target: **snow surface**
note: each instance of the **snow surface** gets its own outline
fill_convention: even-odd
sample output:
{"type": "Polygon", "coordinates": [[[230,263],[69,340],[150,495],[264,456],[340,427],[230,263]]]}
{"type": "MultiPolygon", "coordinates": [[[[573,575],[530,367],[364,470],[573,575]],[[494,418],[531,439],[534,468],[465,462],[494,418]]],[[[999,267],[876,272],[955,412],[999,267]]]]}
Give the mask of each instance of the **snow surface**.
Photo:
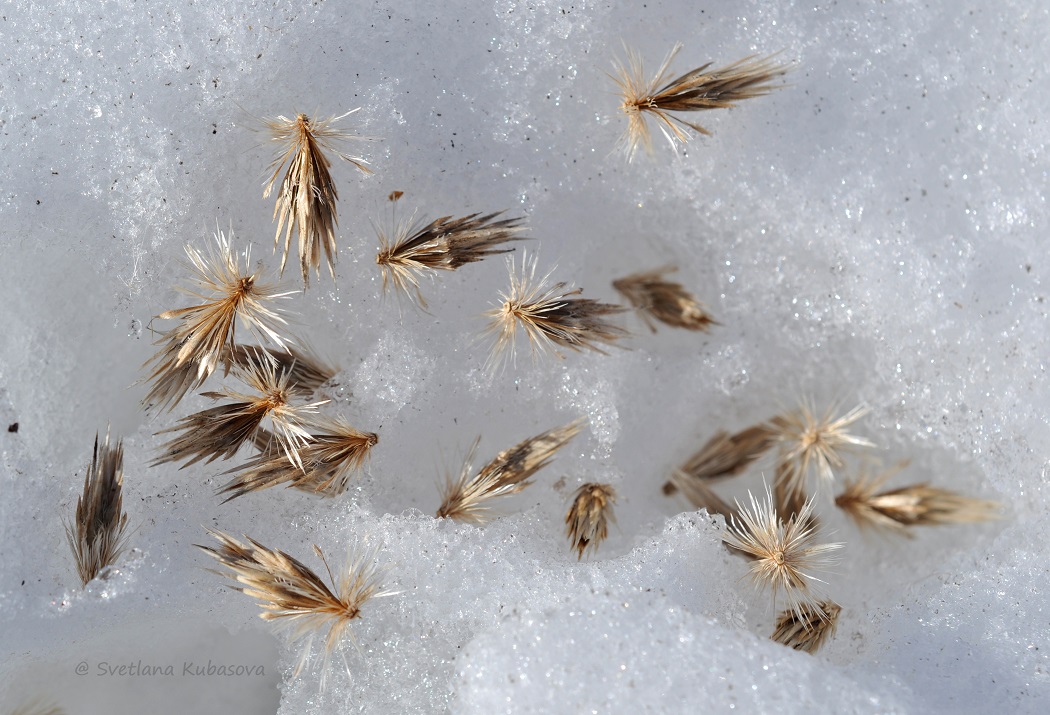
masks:
{"type": "MultiPolygon", "coordinates": [[[[1050,707],[1048,444],[1046,223],[1050,9],[1045,2],[588,2],[297,3],[283,2],[18,2],[0,9],[0,428],[0,487],[0,709],[44,696],[74,713],[387,712],[1046,712],[1050,707]],[[195,396],[155,419],[139,411],[141,364],[153,353],[150,317],[183,304],[183,247],[229,227],[271,270],[272,204],[260,196],[270,152],[254,118],[297,111],[327,115],[360,106],[350,126],[377,140],[351,146],[377,170],[369,178],[339,165],[341,247],[335,283],[326,276],[295,302],[296,332],[341,366],[328,409],[381,436],[365,475],[337,500],[277,488],[222,504],[214,494],[223,466],[151,467],[164,427],[208,402],[195,396]],[[874,410],[857,431],[880,444],[883,461],[913,460],[905,475],[1005,503],[1008,518],[996,524],[925,531],[912,541],[865,538],[823,504],[824,521],[847,546],[827,590],[844,607],[837,637],[815,658],[768,641],[774,611],[719,543],[721,522],[659,492],[669,472],[716,430],[745,428],[801,397],[868,403],[874,410]],[[431,315],[382,300],[371,219],[386,221],[393,189],[427,216],[507,209],[526,217],[540,265],[599,299],[615,300],[609,281],[635,269],[672,263],[722,324],[708,335],[648,331],[632,316],[630,349],[514,367],[493,381],[484,375],[483,313],[507,282],[502,260],[488,260],[425,284],[431,315]],[[382,541],[394,597],[368,604],[320,693],[317,667],[290,679],[298,653],[259,619],[257,603],[224,587],[194,543],[206,543],[205,526],[251,536],[314,564],[311,543],[337,558],[351,540],[382,541]],[[607,73],[625,39],[655,67],[676,40],[686,43],[675,69],[776,51],[795,66],[786,89],[700,120],[714,132],[676,157],[665,143],[628,166],[612,149],[625,123],[607,73]],[[493,524],[479,528],[434,520],[439,483],[480,433],[480,459],[583,414],[591,424],[493,524]],[[79,589],[62,526],[73,511],[96,430],[126,437],[126,498],[135,548],[109,578],[79,589]],[[577,563],[561,530],[575,486],[598,479],[618,486],[617,525],[595,558],[577,563]],[[182,674],[185,662],[262,667],[247,677],[182,674]],[[174,665],[174,675],[143,674],[142,665],[174,665]]],[[[727,486],[736,497],[762,485],[759,468],[727,486]]]]}

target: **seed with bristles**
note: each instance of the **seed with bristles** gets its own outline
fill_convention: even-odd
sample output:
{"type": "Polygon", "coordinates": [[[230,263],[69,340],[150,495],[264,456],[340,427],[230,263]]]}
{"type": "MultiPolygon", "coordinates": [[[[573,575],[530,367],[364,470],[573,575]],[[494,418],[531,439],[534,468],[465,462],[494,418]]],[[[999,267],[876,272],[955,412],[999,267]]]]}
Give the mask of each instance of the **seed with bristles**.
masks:
{"type": "Polygon", "coordinates": [[[596,551],[607,536],[609,521],[615,522],[613,506],[616,500],[616,493],[612,485],[596,483],[584,483],[576,492],[571,506],[566,517],[566,531],[572,548],[576,550],[580,560],[586,550],[596,551]]]}
{"type": "Polygon", "coordinates": [[[287,261],[293,232],[298,235],[300,267],[304,285],[308,287],[311,268],[320,275],[322,249],[330,271],[334,279],[334,263],[337,252],[335,233],[337,222],[337,190],[331,174],[331,156],[335,156],[352,164],[364,173],[372,173],[363,160],[337,151],[335,147],[340,141],[356,137],[334,126],[339,120],[359,110],[355,109],[344,114],[323,119],[312,119],[300,113],[293,119],[281,116],[265,120],[271,139],[278,147],[280,152],[271,165],[272,174],[265,185],[263,198],[270,195],[284,167],[288,167],[280,186],[273,217],[278,223],[275,238],[275,250],[280,246],[282,231],[284,236],[281,270],[282,275],[287,261]]]}
{"type": "Polygon", "coordinates": [[[828,640],[834,635],[841,610],[839,605],[829,600],[825,600],[816,603],[807,601],[800,604],[799,609],[786,609],[778,615],[771,639],[793,649],[813,654],[828,640]]]}
{"type": "Polygon", "coordinates": [[[835,498],[836,505],[843,510],[861,527],[872,527],[878,530],[900,534],[911,537],[911,527],[974,523],[1001,518],[1001,503],[976,499],[948,490],[921,483],[886,491],[879,491],[906,463],[878,475],[863,474],[856,480],[848,483],[844,491],[835,498]]]}
{"type": "Polygon", "coordinates": [[[289,389],[303,395],[313,394],[326,382],[338,373],[338,368],[327,364],[307,347],[296,348],[290,345],[286,350],[263,349],[257,346],[234,345],[225,352],[224,359],[229,367],[236,366],[247,367],[249,363],[259,359],[267,359],[274,363],[278,374],[289,373],[289,389]]]}
{"type": "MultiPolygon", "coordinates": [[[[377,228],[381,245],[375,261],[382,268],[384,292],[389,285],[425,309],[427,305],[419,286],[419,280],[422,275],[440,270],[451,271],[469,263],[480,261],[489,256],[510,252],[515,249],[503,247],[505,243],[524,239],[518,234],[525,229],[520,225],[522,218],[499,218],[503,211],[483,215],[476,213],[458,218],[447,216],[436,219],[428,224],[405,221],[396,222],[392,233],[377,228]]],[[[400,198],[400,191],[390,195],[393,202],[400,198]]]]}
{"type": "Polygon", "coordinates": [[[361,432],[341,418],[324,418],[310,420],[312,431],[298,451],[301,467],[292,462],[284,453],[274,449],[268,439],[273,436],[261,429],[257,434],[256,445],[261,449],[261,454],[247,464],[228,471],[237,475],[220,489],[220,493],[232,492],[227,501],[251,492],[282,484],[319,494],[334,496],[342,493],[379,440],[377,434],[361,432]]]}
{"type": "Polygon", "coordinates": [[[842,453],[876,446],[869,440],[851,433],[847,430],[856,422],[868,414],[870,410],[865,404],[855,407],[839,417],[834,417],[836,406],[831,407],[820,417],[808,401],[802,403],[798,409],[773,418],[769,422],[780,445],[778,463],[792,463],[789,480],[784,489],[802,491],[806,480],[814,472],[826,486],[835,480],[835,470],[844,467],[842,453]]]}
{"type": "Polygon", "coordinates": [[[240,370],[240,378],[259,394],[247,394],[225,389],[221,392],[207,392],[202,394],[213,399],[229,398],[233,401],[195,413],[181,419],[178,424],[159,433],[178,432],[182,433],[164,445],[164,454],[153,462],[154,466],[167,462],[188,460],[183,468],[204,459],[209,463],[219,458],[230,459],[245,443],[253,441],[256,432],[268,416],[278,443],[286,456],[297,466],[301,465],[299,450],[310,436],[302,424],[303,420],[328,400],[302,405],[295,405],[290,402],[289,373],[282,373],[278,376],[275,364],[260,355],[240,370]]]}
{"type": "Polygon", "coordinates": [[[687,142],[690,136],[688,130],[705,135],[711,133],[699,124],[681,119],[676,112],[693,112],[732,107],[740,101],[769,94],[780,86],[773,82],[789,70],[775,62],[773,56],[766,57],[750,56],[720,68],[711,68],[711,62],[672,79],[668,68],[683,46],[676,43],[655,75],[648,80],[641,59],[635,51],[625,47],[627,62],[614,61],[615,74],[612,78],[619,88],[622,96],[621,110],[628,116],[628,126],[618,144],[631,161],[639,147],[652,154],[652,142],[647,117],[653,118],[674,149],[687,142]]]}
{"type": "Polygon", "coordinates": [[[664,280],[666,274],[677,270],[677,266],[666,266],[658,269],[636,273],[614,281],[612,286],[627,299],[653,332],[657,331],[656,321],[675,327],[696,331],[708,331],[711,325],[718,325],[702,304],[678,283],[664,280]]]}
{"type": "Polygon", "coordinates": [[[513,258],[507,259],[511,286],[507,293],[501,293],[502,302],[500,306],[484,313],[490,322],[486,332],[495,336],[489,360],[490,369],[496,369],[504,364],[508,356],[514,358],[516,333],[519,326],[525,331],[534,355],[552,352],[560,357],[557,348],[567,348],[574,351],[588,349],[603,353],[601,345],[611,345],[629,334],[625,330],[609,322],[606,317],[625,311],[623,307],[578,297],[582,289],[569,289],[566,283],[561,282],[548,286],[549,274],[536,281],[536,256],[523,258],[521,272],[516,271],[513,258]]]}
{"type": "Polygon", "coordinates": [[[292,641],[304,640],[302,655],[292,677],[297,677],[308,661],[313,637],[327,627],[322,682],[323,689],[329,660],[352,621],[360,618],[363,605],[372,599],[396,594],[384,589],[380,582],[382,571],[376,564],[378,549],[357,551],[350,549],[346,566],[336,579],[322,551],[315,544],[314,551],[324,564],[332,586],[328,586],[312,569],[283,551],[273,550],[246,536],[246,544],[221,531],[208,530],[220,542],[218,547],[198,546],[229,570],[215,572],[237,583],[233,588],[259,601],[263,611],[259,616],[265,620],[275,620],[293,631],[292,641]]]}
{"type": "Polygon", "coordinates": [[[495,498],[520,492],[530,484],[529,478],[551,461],[555,453],[571,440],[581,429],[586,420],[580,419],[568,425],[544,432],[500,453],[475,475],[471,476],[473,462],[480,439],[476,441],[469,452],[458,478],[448,478],[442,495],[442,503],[437,513],[437,518],[448,518],[465,523],[484,524],[492,518],[487,502],[495,498]]]}
{"type": "Polygon", "coordinates": [[[733,434],[720,430],[698,451],[685,463],[675,471],[677,478],[673,478],[664,488],[665,494],[672,494],[685,481],[710,481],[739,474],[767,451],[775,442],[775,432],[768,424],[759,424],[733,434]]]}
{"type": "Polygon", "coordinates": [[[824,569],[833,563],[828,553],[842,547],[841,543],[816,544],[817,533],[810,518],[813,507],[812,499],[806,503],[796,518],[783,521],[776,512],[771,491],[766,487],[766,500],[760,501],[749,492],[750,508],[737,506],[737,513],[731,518],[724,536],[725,543],[751,560],[750,574],[761,589],[770,588],[775,604],[778,593],[783,592],[801,619],[801,606],[810,596],[815,584],[824,582],[810,574],[811,571],[824,569]]]}
{"type": "Polygon", "coordinates": [[[66,535],[75,559],[77,571],[83,585],[86,585],[105,569],[117,561],[127,544],[127,528],[128,516],[122,509],[123,467],[123,449],[122,440],[117,440],[116,445],[111,447],[108,433],[100,448],[97,433],[95,442],[92,461],[84,480],[83,494],[78,499],[74,522],[66,525],[66,535]]]}
{"type": "Polygon", "coordinates": [[[196,286],[179,290],[202,302],[188,307],[161,313],[158,319],[179,321],[177,325],[165,332],[157,344],[163,346],[146,364],[154,364],[147,379],[154,384],[142,402],[148,406],[173,408],[187,392],[199,388],[217,368],[228,348],[234,344],[236,326],[239,322],[254,334],[282,348],[289,342],[278,330],[287,323],[271,302],[292,295],[297,291],[281,292],[274,286],[259,282],[257,274],[247,272],[250,261],[250,245],[244,254],[244,267],[232,249],[230,240],[219,230],[215,237],[215,246],[207,253],[190,246],[185,249],[193,272],[196,286]]]}

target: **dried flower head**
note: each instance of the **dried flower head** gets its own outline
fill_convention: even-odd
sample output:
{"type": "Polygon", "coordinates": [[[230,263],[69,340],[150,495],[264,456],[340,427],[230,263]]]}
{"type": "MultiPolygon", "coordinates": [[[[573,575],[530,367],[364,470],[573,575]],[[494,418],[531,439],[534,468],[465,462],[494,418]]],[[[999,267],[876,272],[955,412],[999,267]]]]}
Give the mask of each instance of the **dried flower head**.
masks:
{"type": "Polygon", "coordinates": [[[817,603],[803,602],[798,609],[786,609],[778,615],[771,639],[793,649],[813,654],[828,640],[834,635],[841,610],[839,605],[828,599],[817,603]]]}
{"type": "Polygon", "coordinates": [[[257,359],[269,360],[275,364],[278,374],[289,374],[289,389],[304,396],[312,394],[338,373],[338,368],[330,365],[325,362],[306,346],[298,348],[289,346],[286,350],[264,349],[258,346],[235,345],[227,349],[224,358],[228,369],[234,366],[244,368],[257,359]]]}
{"type": "Polygon", "coordinates": [[[509,291],[500,295],[503,301],[500,306],[484,313],[491,320],[486,332],[496,335],[488,363],[492,370],[504,364],[508,353],[513,360],[515,352],[515,338],[519,324],[528,337],[533,354],[553,352],[558,355],[557,348],[562,347],[577,351],[585,348],[604,353],[599,345],[611,345],[628,334],[625,330],[607,321],[607,316],[623,312],[623,307],[577,297],[583,289],[569,290],[563,281],[548,287],[549,273],[537,282],[535,256],[523,258],[521,273],[516,272],[513,258],[507,259],[511,286],[509,291]]]}
{"type": "Polygon", "coordinates": [[[673,79],[668,68],[683,46],[677,43],[668,54],[655,76],[647,80],[641,57],[635,51],[625,47],[627,62],[614,61],[615,75],[611,77],[619,87],[623,100],[620,108],[628,117],[628,127],[619,143],[630,162],[640,145],[648,153],[652,153],[652,141],[647,119],[650,114],[655,119],[664,135],[675,149],[689,140],[689,130],[706,135],[711,133],[698,124],[684,120],[673,113],[692,112],[733,107],[739,101],[768,94],[778,87],[773,81],[787,72],[788,68],[775,62],[773,56],[765,57],[750,56],[721,68],[711,69],[711,62],[673,79]]]}
{"type": "Polygon", "coordinates": [[[639,272],[614,281],[611,285],[627,299],[654,333],[658,330],[654,319],[670,326],[696,331],[707,331],[711,325],[719,325],[707,311],[704,305],[678,283],[664,280],[663,276],[677,270],[677,266],[666,266],[655,270],[639,272]]]}
{"type": "MultiPolygon", "coordinates": [[[[492,255],[507,253],[515,249],[502,247],[505,243],[524,239],[519,234],[523,229],[520,218],[497,219],[503,211],[482,215],[476,213],[459,218],[445,216],[426,224],[395,220],[392,233],[376,228],[381,245],[375,262],[382,268],[384,292],[390,285],[425,309],[427,305],[419,286],[419,280],[422,275],[440,270],[452,271],[466,264],[476,262],[492,255]]],[[[401,192],[393,192],[389,197],[393,203],[400,198],[401,192]]]]}
{"type": "Polygon", "coordinates": [[[329,659],[352,621],[360,618],[363,605],[372,599],[396,594],[384,589],[380,582],[382,571],[376,564],[378,549],[357,552],[350,550],[346,566],[336,580],[322,551],[315,544],[314,551],[324,564],[332,586],[328,586],[313,570],[283,551],[272,550],[245,535],[246,544],[220,531],[208,530],[220,542],[218,547],[198,546],[230,571],[215,571],[237,583],[233,588],[259,601],[263,611],[259,616],[267,621],[276,620],[284,627],[293,629],[292,641],[305,639],[301,658],[292,677],[297,677],[308,661],[313,637],[327,626],[322,682],[323,688],[329,659]]]}
{"type": "Polygon", "coordinates": [[[733,434],[720,430],[695,454],[675,471],[675,477],[664,486],[664,494],[671,495],[684,483],[690,481],[710,481],[739,474],[767,451],[775,442],[775,434],[767,424],[759,424],[733,434]]]}
{"type": "Polygon", "coordinates": [[[922,483],[885,491],[879,491],[891,477],[908,463],[904,462],[881,474],[861,474],[856,481],[848,482],[844,491],[836,497],[835,504],[842,509],[861,527],[873,527],[877,530],[896,533],[911,537],[910,527],[917,526],[975,523],[1000,518],[1001,506],[998,502],[975,499],[949,490],[932,487],[922,483]]]}
{"type": "Polygon", "coordinates": [[[577,551],[578,559],[582,559],[583,553],[588,549],[596,551],[607,536],[608,522],[615,521],[613,506],[616,500],[616,493],[612,485],[596,483],[585,483],[575,493],[573,502],[566,516],[566,531],[572,548],[577,551]]]}
{"type": "Polygon", "coordinates": [[[265,186],[263,198],[269,197],[281,172],[287,166],[278,194],[273,217],[278,223],[275,238],[275,250],[280,245],[282,230],[285,236],[281,268],[282,275],[287,261],[293,232],[298,233],[300,266],[304,285],[308,286],[311,266],[319,275],[322,248],[330,271],[334,279],[334,263],[337,250],[334,233],[337,222],[337,191],[331,173],[329,154],[349,162],[365,173],[372,173],[362,159],[343,154],[334,148],[340,141],[356,137],[334,126],[340,120],[359,110],[355,109],[341,115],[318,120],[299,113],[293,120],[283,116],[265,120],[272,142],[276,143],[280,152],[271,165],[272,174],[265,186]]]}
{"type": "Polygon", "coordinates": [[[466,523],[483,524],[490,520],[490,508],[485,504],[492,499],[520,492],[531,483],[529,478],[550,462],[556,452],[571,440],[581,429],[586,420],[580,419],[568,425],[544,432],[500,453],[475,475],[471,476],[473,462],[480,439],[476,440],[468,454],[458,478],[448,478],[442,495],[442,503],[437,513],[437,518],[447,518],[466,523]]]}
{"type": "Polygon", "coordinates": [[[786,489],[801,491],[810,473],[815,472],[826,485],[834,481],[834,470],[842,468],[844,463],[841,453],[861,447],[875,447],[874,443],[867,439],[850,433],[848,428],[869,413],[870,409],[864,405],[856,406],[840,417],[833,417],[838,408],[834,404],[819,418],[810,403],[804,401],[798,409],[769,420],[782,447],[777,462],[793,462],[794,467],[789,474],[791,479],[786,489]]]}
{"type": "Polygon", "coordinates": [[[92,461],[84,480],[83,492],[78,500],[73,523],[66,526],[66,534],[76,562],[77,571],[83,586],[87,584],[106,568],[114,564],[126,547],[128,516],[122,509],[123,465],[123,449],[122,440],[117,440],[116,445],[111,448],[108,432],[100,451],[98,433],[96,436],[92,461]]]}
{"type": "Polygon", "coordinates": [[[179,324],[165,332],[157,344],[164,346],[147,364],[155,364],[146,380],[154,383],[143,401],[144,405],[174,407],[188,391],[199,388],[220,364],[228,347],[234,344],[237,320],[255,334],[282,348],[286,347],[287,340],[278,331],[286,322],[271,302],[292,295],[297,291],[279,292],[275,286],[258,282],[256,273],[249,273],[250,246],[245,250],[243,269],[237,255],[232,251],[230,240],[219,230],[215,236],[215,246],[206,254],[189,245],[186,249],[196,286],[181,291],[204,302],[189,307],[161,313],[157,318],[178,320],[179,324]]]}
{"type": "Polygon", "coordinates": [[[184,417],[175,426],[157,433],[182,432],[164,446],[164,454],[154,461],[153,465],[188,459],[183,469],[205,458],[209,464],[217,458],[230,459],[245,442],[253,441],[256,432],[268,416],[274,434],[285,455],[300,468],[299,450],[310,438],[302,424],[304,419],[328,400],[302,405],[295,405],[290,402],[289,373],[278,374],[276,365],[261,353],[238,371],[241,379],[259,394],[246,394],[227,389],[220,392],[207,392],[202,394],[213,399],[229,398],[235,400],[184,417]]]}
{"type": "Polygon", "coordinates": [[[766,501],[761,502],[749,492],[750,508],[737,506],[737,513],[731,518],[724,536],[725,543],[751,560],[750,574],[760,588],[771,588],[774,604],[779,592],[786,593],[793,609],[801,615],[801,605],[810,595],[811,584],[822,581],[809,573],[814,570],[824,569],[833,562],[828,553],[842,547],[841,543],[816,544],[816,531],[810,524],[809,518],[813,508],[812,500],[808,501],[796,518],[784,522],[776,512],[771,491],[766,487],[766,501]]]}
{"type": "Polygon", "coordinates": [[[225,500],[231,500],[244,494],[282,484],[329,496],[335,496],[344,492],[350,480],[361,467],[378,440],[377,434],[361,432],[341,418],[318,418],[310,421],[314,430],[298,450],[301,466],[294,463],[280,449],[274,449],[271,434],[263,430],[257,431],[256,444],[260,449],[260,454],[245,465],[226,472],[237,475],[220,489],[220,493],[234,492],[225,500]]]}

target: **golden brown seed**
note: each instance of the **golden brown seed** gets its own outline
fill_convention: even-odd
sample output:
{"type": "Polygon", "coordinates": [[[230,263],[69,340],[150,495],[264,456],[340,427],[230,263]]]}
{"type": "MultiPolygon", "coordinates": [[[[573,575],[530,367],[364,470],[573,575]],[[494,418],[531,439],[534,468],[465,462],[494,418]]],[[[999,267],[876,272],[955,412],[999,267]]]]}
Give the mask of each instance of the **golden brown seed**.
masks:
{"type": "Polygon", "coordinates": [[[578,559],[582,559],[583,553],[589,549],[596,551],[601,543],[607,536],[609,521],[615,521],[613,506],[616,500],[616,493],[612,485],[596,483],[584,483],[576,492],[571,506],[566,517],[566,531],[572,548],[577,551],[578,559]]]}
{"type": "Polygon", "coordinates": [[[74,522],[66,527],[67,540],[73,552],[79,577],[85,586],[105,569],[115,563],[126,547],[128,515],[122,510],[123,468],[123,449],[122,440],[117,440],[116,445],[111,447],[108,433],[100,448],[97,433],[91,465],[85,477],[83,491],[77,503],[74,522]]]}
{"type": "Polygon", "coordinates": [[[476,440],[457,479],[448,478],[442,495],[442,503],[437,513],[437,518],[448,518],[465,523],[484,524],[491,518],[490,507],[486,503],[495,498],[520,492],[530,484],[529,478],[549,463],[557,451],[567,444],[583,427],[585,420],[581,419],[568,425],[544,432],[500,453],[475,475],[471,476],[472,464],[478,445],[476,440]]]}
{"type": "Polygon", "coordinates": [[[696,331],[708,331],[711,325],[719,325],[707,311],[704,305],[678,283],[665,280],[663,276],[678,269],[674,266],[668,266],[654,270],[639,272],[614,281],[612,286],[627,299],[654,333],[657,331],[656,321],[675,327],[696,331]]]}
{"type": "Polygon", "coordinates": [[[829,600],[817,602],[803,602],[798,609],[785,609],[778,616],[771,639],[794,649],[813,654],[828,640],[834,635],[841,610],[840,606],[829,600]]]}
{"type": "Polygon", "coordinates": [[[281,270],[282,275],[287,261],[293,232],[298,235],[300,265],[304,286],[308,286],[311,267],[319,276],[322,250],[333,278],[337,248],[335,238],[338,193],[331,172],[331,156],[345,160],[365,173],[372,173],[363,160],[337,151],[335,147],[340,141],[356,137],[334,126],[339,120],[359,110],[355,109],[342,115],[317,120],[300,113],[293,120],[282,115],[265,121],[272,142],[278,145],[279,153],[270,166],[272,173],[264,189],[264,199],[270,195],[282,171],[287,167],[278,192],[273,218],[278,222],[275,238],[275,250],[280,246],[282,231],[284,236],[281,270]]]}
{"type": "Polygon", "coordinates": [[[768,94],[779,87],[773,82],[788,71],[787,67],[777,64],[772,56],[765,57],[751,56],[720,68],[711,69],[711,62],[671,80],[669,66],[683,46],[676,43],[655,75],[647,80],[641,57],[629,48],[625,48],[627,58],[625,63],[614,61],[615,74],[612,78],[619,88],[622,96],[621,110],[628,116],[628,125],[619,143],[630,162],[639,147],[652,154],[652,142],[647,118],[654,119],[664,135],[675,149],[689,140],[689,130],[704,135],[711,133],[697,123],[684,120],[675,113],[694,112],[733,107],[737,102],[768,94]]]}

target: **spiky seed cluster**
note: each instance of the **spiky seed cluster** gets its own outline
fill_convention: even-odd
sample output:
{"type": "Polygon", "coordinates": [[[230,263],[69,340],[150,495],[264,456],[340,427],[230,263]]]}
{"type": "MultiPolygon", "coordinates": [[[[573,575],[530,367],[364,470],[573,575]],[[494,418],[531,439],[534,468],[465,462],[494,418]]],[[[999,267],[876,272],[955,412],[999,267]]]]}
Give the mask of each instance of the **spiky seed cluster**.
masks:
{"type": "Polygon", "coordinates": [[[108,432],[100,450],[98,433],[95,440],[92,462],[85,477],[82,495],[78,499],[74,521],[66,526],[67,539],[73,553],[79,578],[85,586],[107,567],[115,563],[126,546],[128,516],[122,509],[123,467],[123,449],[122,440],[117,440],[116,445],[111,448],[108,432]]]}
{"type": "Polygon", "coordinates": [[[308,287],[311,268],[320,275],[321,254],[323,250],[330,272],[334,278],[334,263],[337,252],[335,233],[337,222],[337,190],[331,174],[331,155],[349,162],[365,173],[372,173],[363,160],[337,151],[334,146],[340,141],[356,137],[333,125],[356,110],[323,119],[312,119],[300,113],[293,120],[282,115],[265,121],[271,141],[279,147],[279,153],[270,166],[272,174],[265,186],[263,198],[269,197],[281,173],[287,166],[277,197],[273,218],[278,222],[275,238],[275,251],[279,246],[284,232],[284,243],[281,266],[282,275],[287,261],[293,232],[298,234],[300,267],[304,285],[308,287]]]}
{"type": "Polygon", "coordinates": [[[609,521],[616,522],[612,507],[616,500],[616,493],[612,485],[596,483],[584,483],[576,492],[571,506],[566,517],[566,531],[572,548],[577,551],[578,559],[582,559],[584,552],[589,549],[595,552],[607,536],[609,521]]]}
{"type": "Polygon", "coordinates": [[[325,676],[330,655],[335,650],[351,622],[361,617],[361,609],[368,600],[396,594],[384,589],[380,582],[381,570],[376,564],[377,549],[357,552],[350,550],[347,562],[338,579],[334,577],[322,551],[315,544],[314,551],[324,564],[332,586],[328,586],[315,572],[298,560],[282,551],[269,549],[246,535],[244,543],[221,531],[209,530],[210,534],[220,542],[218,547],[197,545],[230,571],[216,572],[239,584],[233,588],[259,601],[263,611],[259,616],[268,621],[275,620],[293,630],[292,641],[307,639],[303,646],[303,653],[293,677],[297,677],[308,660],[313,636],[328,627],[325,643],[325,676]]]}
{"type": "Polygon", "coordinates": [[[361,432],[341,418],[319,418],[311,421],[312,431],[298,451],[301,467],[289,459],[287,455],[273,448],[270,434],[262,429],[256,435],[256,445],[262,453],[245,465],[228,471],[236,476],[220,489],[220,493],[231,493],[226,502],[244,494],[282,484],[329,496],[335,496],[342,493],[355,473],[359,470],[378,441],[377,434],[361,432]]]}
{"type": "Polygon", "coordinates": [[[803,602],[798,609],[786,609],[778,615],[771,639],[793,649],[813,654],[834,635],[841,610],[839,605],[828,599],[815,603],[803,602]]]}
{"type": "Polygon", "coordinates": [[[257,336],[285,349],[287,341],[278,331],[287,323],[272,303],[277,299],[293,295],[295,291],[281,292],[273,285],[260,283],[256,273],[249,273],[250,247],[244,252],[244,267],[231,247],[231,240],[219,230],[215,236],[215,244],[209,252],[203,252],[191,246],[185,247],[196,285],[180,290],[202,302],[188,307],[159,314],[158,319],[179,321],[177,325],[163,334],[157,344],[163,346],[145,365],[154,364],[146,380],[153,383],[142,403],[146,406],[173,408],[187,392],[199,388],[216,369],[235,340],[235,330],[238,321],[257,336]]]}
{"type": "Polygon", "coordinates": [[[785,484],[784,489],[791,491],[804,491],[805,480],[814,472],[826,486],[835,480],[835,470],[840,469],[845,465],[842,453],[876,446],[870,440],[850,433],[848,429],[856,422],[868,414],[871,409],[861,404],[839,417],[833,417],[837,409],[834,405],[818,417],[812,405],[804,402],[798,409],[772,419],[768,422],[776,432],[776,438],[780,443],[779,464],[790,464],[791,469],[784,473],[785,484]]]}
{"type": "Polygon", "coordinates": [[[683,46],[679,43],[672,48],[655,76],[647,80],[640,54],[626,47],[626,63],[614,61],[615,75],[611,77],[619,87],[622,97],[621,110],[628,115],[628,126],[619,143],[630,162],[640,145],[648,153],[652,153],[652,140],[647,120],[649,116],[656,120],[661,131],[675,149],[689,140],[689,130],[704,135],[711,134],[705,127],[676,116],[675,112],[693,112],[733,107],[738,102],[770,93],[780,85],[772,83],[789,69],[776,63],[773,56],[763,57],[751,56],[720,68],[711,69],[711,62],[671,80],[670,65],[683,46]]]}
{"type": "Polygon", "coordinates": [[[510,290],[501,294],[502,302],[500,306],[484,313],[490,320],[487,332],[495,336],[488,364],[493,369],[504,364],[508,354],[514,359],[516,333],[519,326],[525,331],[534,355],[552,352],[558,355],[557,348],[561,347],[576,351],[588,349],[603,353],[601,345],[611,345],[627,335],[627,331],[607,321],[607,317],[624,311],[623,307],[578,297],[582,289],[569,290],[564,281],[548,286],[549,273],[540,280],[536,280],[536,257],[532,256],[523,258],[521,272],[516,271],[513,258],[508,259],[510,290]]]}
{"type": "Polygon", "coordinates": [[[656,320],[668,325],[695,331],[708,331],[711,325],[718,324],[707,311],[704,305],[678,283],[665,280],[664,276],[678,269],[674,266],[668,266],[654,270],[639,272],[614,281],[611,285],[627,299],[653,332],[657,331],[656,320]]]}
{"type": "Polygon", "coordinates": [[[227,389],[220,392],[207,392],[202,394],[213,399],[228,398],[234,400],[182,418],[175,426],[157,433],[181,432],[164,446],[164,454],[153,462],[154,466],[168,462],[188,460],[183,468],[205,459],[208,464],[219,458],[230,459],[245,442],[251,442],[265,419],[269,417],[275,438],[286,456],[296,465],[300,465],[299,450],[310,436],[302,425],[304,419],[328,400],[302,405],[290,403],[289,373],[277,374],[276,364],[259,354],[238,371],[241,379],[259,394],[246,394],[227,389]]]}
{"type": "Polygon", "coordinates": [[[848,483],[844,491],[835,500],[837,506],[842,509],[861,527],[872,527],[878,530],[912,536],[911,527],[971,523],[993,520],[1000,517],[1001,505],[997,502],[976,499],[922,483],[885,491],[879,491],[900,468],[896,468],[879,475],[862,475],[856,480],[848,483]]]}
{"type": "Polygon", "coordinates": [[[242,369],[261,359],[273,362],[279,375],[288,374],[289,378],[288,384],[289,390],[304,395],[313,394],[326,382],[337,374],[338,368],[327,364],[307,347],[297,348],[290,346],[285,350],[263,350],[257,346],[234,345],[227,349],[224,357],[228,369],[236,366],[242,369]]]}
{"type": "Polygon", "coordinates": [[[437,513],[437,518],[448,518],[465,523],[484,524],[491,519],[490,508],[486,505],[492,499],[520,492],[530,484],[529,478],[551,461],[555,453],[571,440],[581,429],[586,420],[580,419],[568,425],[544,432],[500,453],[475,475],[471,476],[473,462],[480,438],[473,444],[457,479],[448,478],[442,496],[442,503],[437,513]]]}
{"type": "Polygon", "coordinates": [[[779,593],[783,592],[801,619],[801,604],[811,598],[811,585],[823,581],[811,575],[811,571],[824,569],[834,561],[827,554],[843,546],[839,543],[816,544],[817,533],[810,520],[813,507],[812,500],[808,501],[796,517],[785,522],[780,518],[774,506],[772,494],[767,486],[765,501],[761,501],[749,492],[750,508],[737,506],[737,513],[731,518],[724,536],[725,543],[751,560],[750,574],[761,589],[770,588],[775,603],[779,593]]]}
{"type": "MultiPolygon", "coordinates": [[[[483,215],[476,213],[459,218],[444,216],[424,225],[407,221],[396,222],[392,234],[377,228],[381,246],[375,260],[382,270],[384,291],[391,286],[424,309],[428,306],[419,286],[420,276],[439,270],[452,271],[466,264],[480,261],[488,256],[510,252],[515,249],[500,247],[509,242],[523,240],[521,218],[499,219],[501,211],[483,215]]],[[[395,202],[400,191],[390,195],[395,202]]]]}

